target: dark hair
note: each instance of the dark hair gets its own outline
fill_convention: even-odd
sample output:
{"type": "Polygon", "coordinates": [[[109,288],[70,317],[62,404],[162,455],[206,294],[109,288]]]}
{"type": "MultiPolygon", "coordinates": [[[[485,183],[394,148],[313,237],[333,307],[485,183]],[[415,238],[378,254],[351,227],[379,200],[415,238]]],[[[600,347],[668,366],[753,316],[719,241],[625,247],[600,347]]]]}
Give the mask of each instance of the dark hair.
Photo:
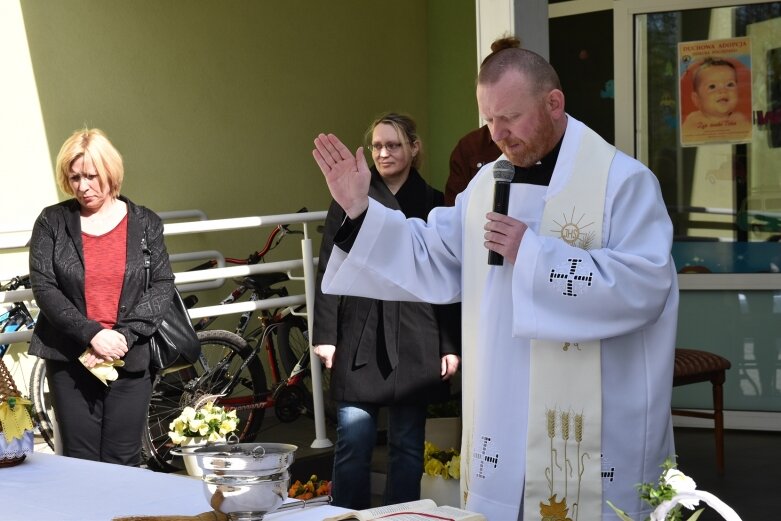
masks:
{"type": "Polygon", "coordinates": [[[559,78],[553,67],[540,55],[530,50],[517,47],[506,47],[494,52],[483,61],[478,76],[478,84],[493,84],[500,80],[507,71],[515,70],[522,74],[530,81],[535,93],[548,92],[554,89],[562,90],[559,78]]]}
{"type": "Polygon", "coordinates": [[[521,48],[521,41],[517,37],[508,35],[495,40],[491,45],[491,53],[486,56],[481,63],[481,68],[493,57],[501,50],[512,48],[521,48]]]}
{"type": "Polygon", "coordinates": [[[712,57],[708,57],[703,60],[701,65],[697,67],[693,75],[693,88],[696,93],[700,80],[700,72],[709,68],[719,66],[723,66],[730,67],[735,74],[736,82],[737,80],[737,70],[734,64],[730,61],[722,58],[712,57]]]}
{"type": "MultiPolygon", "coordinates": [[[[390,112],[382,115],[373,121],[368,128],[366,132],[365,139],[366,143],[371,143],[371,141],[374,129],[380,124],[388,124],[394,127],[399,135],[407,138],[402,143],[406,151],[409,150],[411,144],[416,142],[420,144],[420,140],[418,135],[415,121],[409,115],[390,112]]],[[[412,167],[418,169],[421,161],[421,155],[422,147],[419,146],[419,151],[412,159],[412,167]]]]}

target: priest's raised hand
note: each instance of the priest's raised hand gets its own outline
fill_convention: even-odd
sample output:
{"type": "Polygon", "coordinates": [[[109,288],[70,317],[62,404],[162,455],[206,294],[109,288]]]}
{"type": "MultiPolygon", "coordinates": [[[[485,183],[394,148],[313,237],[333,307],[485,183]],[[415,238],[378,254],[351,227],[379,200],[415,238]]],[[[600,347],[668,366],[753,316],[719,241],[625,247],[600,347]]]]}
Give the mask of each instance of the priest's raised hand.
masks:
{"type": "Polygon", "coordinates": [[[370,171],[363,153],[363,147],[359,147],[354,156],[350,151],[334,134],[319,134],[314,141],[315,147],[313,154],[314,158],[324,175],[330,191],[333,198],[351,219],[359,217],[369,206],[368,194],[371,177],[370,171]]]}

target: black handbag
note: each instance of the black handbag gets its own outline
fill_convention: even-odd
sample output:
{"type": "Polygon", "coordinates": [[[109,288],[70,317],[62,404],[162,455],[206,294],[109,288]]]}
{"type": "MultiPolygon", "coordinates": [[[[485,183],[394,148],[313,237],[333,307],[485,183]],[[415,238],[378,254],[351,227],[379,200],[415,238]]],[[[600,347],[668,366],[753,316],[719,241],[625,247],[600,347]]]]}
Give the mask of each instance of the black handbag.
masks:
{"type": "MultiPolygon", "coordinates": [[[[172,301],[168,308],[158,329],[149,339],[149,345],[151,358],[150,365],[157,370],[166,369],[173,366],[193,364],[198,358],[201,352],[200,342],[193,327],[186,307],[177,289],[175,287],[172,301]]],[[[147,246],[146,229],[142,241],[142,249],[144,256],[145,282],[145,288],[149,290],[150,278],[151,253],[147,246]]]]}

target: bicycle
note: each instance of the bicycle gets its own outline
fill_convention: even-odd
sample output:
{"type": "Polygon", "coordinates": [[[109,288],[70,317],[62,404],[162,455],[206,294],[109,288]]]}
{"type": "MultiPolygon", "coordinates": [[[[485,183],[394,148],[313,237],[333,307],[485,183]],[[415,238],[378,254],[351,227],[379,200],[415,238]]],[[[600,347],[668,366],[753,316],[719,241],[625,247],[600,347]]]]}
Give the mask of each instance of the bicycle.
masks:
{"type": "MultiPolygon", "coordinates": [[[[51,419],[53,414],[46,381],[44,361],[38,358],[34,363],[30,372],[28,391],[32,404],[33,416],[42,437],[51,449],[54,450],[54,437],[51,419]]],[[[5,311],[0,316],[0,332],[13,332],[33,329],[35,324],[35,318],[25,302],[19,301],[7,306],[5,311]]],[[[29,274],[12,278],[8,283],[0,286],[0,291],[11,291],[30,287],[29,274]]],[[[10,348],[10,344],[0,344],[0,359],[4,356],[10,348]]],[[[12,369],[12,374],[18,372],[12,369]]],[[[22,372],[22,378],[26,377],[22,372]]]]}
{"type": "MultiPolygon", "coordinates": [[[[181,468],[180,460],[170,455],[173,446],[168,435],[170,422],[179,415],[184,407],[193,404],[204,395],[221,395],[217,403],[228,409],[235,409],[240,419],[238,436],[240,441],[254,441],[261,426],[267,408],[272,407],[280,421],[292,422],[303,413],[313,413],[308,330],[306,320],[298,313],[301,309],[285,308],[258,311],[260,325],[248,332],[253,312],[246,312],[241,315],[234,332],[223,330],[206,330],[218,317],[205,317],[194,325],[201,340],[202,354],[194,365],[166,371],[155,379],[144,438],[144,455],[148,465],[163,470],[177,470],[181,468]],[[271,386],[267,387],[267,376],[261,360],[261,350],[265,350],[271,386]]],[[[248,276],[239,281],[237,287],[219,304],[231,304],[249,292],[249,301],[288,296],[287,288],[283,284],[291,279],[284,272],[248,276]]],[[[263,248],[253,253],[246,259],[225,258],[231,264],[258,264],[288,233],[303,233],[290,230],[286,225],[279,225],[272,230],[263,248]]],[[[323,371],[323,389],[327,418],[335,420],[335,408],[328,399],[330,373],[323,371]]],[[[193,269],[210,268],[216,262],[210,261],[193,269]]]]}
{"type": "MultiPolygon", "coordinates": [[[[11,332],[32,329],[35,323],[35,321],[25,302],[15,302],[7,306],[5,311],[0,316],[0,332],[11,332]]],[[[11,291],[29,287],[29,274],[22,276],[16,276],[4,285],[0,285],[0,292],[11,291]]],[[[4,356],[11,344],[0,344],[0,359],[4,356]]]]}

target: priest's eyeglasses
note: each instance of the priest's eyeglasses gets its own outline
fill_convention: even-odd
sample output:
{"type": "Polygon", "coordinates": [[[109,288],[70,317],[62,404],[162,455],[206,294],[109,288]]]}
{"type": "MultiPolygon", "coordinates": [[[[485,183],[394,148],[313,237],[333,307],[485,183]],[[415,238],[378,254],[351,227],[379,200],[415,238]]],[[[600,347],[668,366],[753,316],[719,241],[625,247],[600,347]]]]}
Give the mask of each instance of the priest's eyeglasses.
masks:
{"type": "Polygon", "coordinates": [[[401,149],[404,143],[394,142],[390,142],[385,144],[379,143],[373,143],[366,146],[376,153],[380,153],[384,147],[388,153],[393,153],[401,149]]]}

